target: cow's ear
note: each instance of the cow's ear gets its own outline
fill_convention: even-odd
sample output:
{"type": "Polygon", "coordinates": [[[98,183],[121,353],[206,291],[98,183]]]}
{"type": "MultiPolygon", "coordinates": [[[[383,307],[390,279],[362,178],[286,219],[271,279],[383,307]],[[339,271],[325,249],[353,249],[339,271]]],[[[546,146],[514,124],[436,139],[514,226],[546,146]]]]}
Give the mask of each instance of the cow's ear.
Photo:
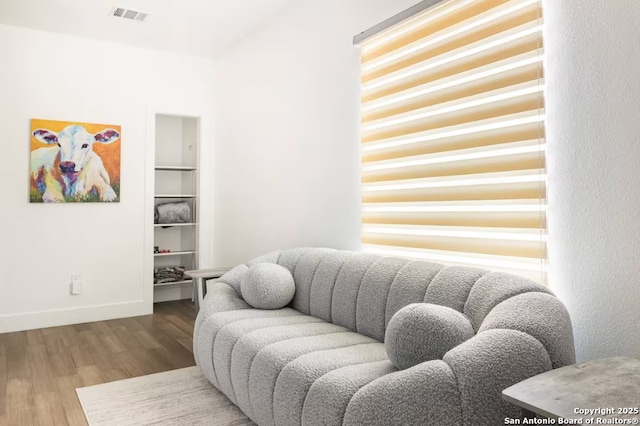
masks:
{"type": "Polygon", "coordinates": [[[110,129],[106,129],[101,132],[94,135],[96,142],[105,144],[109,144],[114,142],[118,140],[120,138],[120,134],[116,130],[110,129]]]}
{"type": "Polygon", "coordinates": [[[46,144],[57,144],[58,142],[58,138],[57,134],[49,130],[45,129],[39,129],[33,132],[33,136],[39,141],[46,144]]]}

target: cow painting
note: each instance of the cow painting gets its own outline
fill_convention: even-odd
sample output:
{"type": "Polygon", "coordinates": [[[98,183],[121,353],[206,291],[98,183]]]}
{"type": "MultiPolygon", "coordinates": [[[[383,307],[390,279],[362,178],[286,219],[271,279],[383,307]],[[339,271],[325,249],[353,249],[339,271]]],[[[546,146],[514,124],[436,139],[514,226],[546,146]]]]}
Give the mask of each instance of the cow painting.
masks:
{"type": "Polygon", "coordinates": [[[119,145],[109,152],[108,146],[117,143],[121,136],[118,126],[109,127],[98,125],[78,124],[55,122],[35,123],[43,120],[32,120],[31,179],[31,201],[49,203],[76,202],[112,202],[119,201],[119,172],[120,152],[119,145]],[[107,165],[97,151],[100,149],[110,160],[107,165]],[[114,184],[110,171],[117,176],[117,185],[114,184]],[[55,126],[40,127],[36,124],[51,124],[55,126]],[[59,132],[50,127],[62,128],[59,132]]]}

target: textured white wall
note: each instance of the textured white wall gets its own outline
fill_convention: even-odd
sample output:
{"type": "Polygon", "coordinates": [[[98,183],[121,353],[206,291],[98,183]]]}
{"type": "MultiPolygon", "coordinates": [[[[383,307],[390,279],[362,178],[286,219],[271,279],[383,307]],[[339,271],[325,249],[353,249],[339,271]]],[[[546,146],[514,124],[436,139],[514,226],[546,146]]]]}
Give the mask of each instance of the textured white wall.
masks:
{"type": "Polygon", "coordinates": [[[637,22],[640,12],[640,3],[636,0],[548,0],[546,5],[547,97],[549,156],[549,250],[552,288],[567,305],[574,325],[578,359],[582,360],[619,355],[640,357],[640,79],[640,39],[637,22]]]}
{"type": "MultiPolygon", "coordinates": [[[[217,66],[215,190],[215,264],[234,264],[272,249],[303,245],[323,245],[352,249],[359,246],[359,153],[357,148],[358,54],[347,42],[354,34],[412,5],[415,1],[358,0],[317,2],[300,0],[264,30],[224,55],[217,66]]],[[[552,288],[569,307],[574,325],[579,360],[624,354],[640,357],[640,229],[640,77],[640,45],[634,19],[640,15],[640,2],[633,0],[548,0],[545,6],[548,92],[550,269],[552,288]]]]}
{"type": "MultiPolygon", "coordinates": [[[[148,175],[153,179],[153,170],[149,174],[147,158],[154,153],[147,146],[147,114],[151,108],[187,108],[208,112],[203,119],[205,127],[209,126],[213,93],[213,60],[141,49],[76,37],[0,25],[0,128],[2,132],[2,152],[0,212],[0,332],[150,313],[151,307],[150,276],[150,243],[145,258],[145,238],[149,236],[152,208],[145,210],[148,175]],[[30,118],[122,124],[121,202],[117,204],[70,204],[50,205],[28,203],[30,118]],[[71,273],[83,274],[83,294],[70,297],[68,287],[71,273]]],[[[211,143],[208,136],[203,143],[211,143]]]]}
{"type": "Polygon", "coordinates": [[[215,199],[215,263],[232,265],[274,249],[306,245],[327,246],[344,249],[358,249],[360,245],[359,122],[359,51],[351,45],[354,35],[415,4],[417,0],[298,0],[267,27],[222,56],[216,67],[216,139],[214,169],[216,186],[215,199]]]}

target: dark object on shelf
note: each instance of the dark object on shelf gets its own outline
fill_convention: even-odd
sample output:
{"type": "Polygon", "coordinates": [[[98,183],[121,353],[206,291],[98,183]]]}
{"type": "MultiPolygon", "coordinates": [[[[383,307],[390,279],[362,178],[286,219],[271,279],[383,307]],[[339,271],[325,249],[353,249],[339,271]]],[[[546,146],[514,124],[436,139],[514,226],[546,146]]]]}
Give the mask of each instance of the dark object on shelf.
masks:
{"type": "Polygon", "coordinates": [[[159,247],[160,246],[154,246],[154,254],[156,254],[160,252],[159,247]]]}
{"type": "Polygon", "coordinates": [[[159,204],[155,207],[154,218],[154,223],[159,224],[165,224],[188,223],[192,222],[191,206],[186,202],[174,202],[170,203],[165,203],[159,204]]]}
{"type": "Polygon", "coordinates": [[[184,277],[185,267],[181,266],[171,267],[156,268],[154,271],[154,284],[163,284],[167,283],[184,281],[186,279],[184,277]]]}

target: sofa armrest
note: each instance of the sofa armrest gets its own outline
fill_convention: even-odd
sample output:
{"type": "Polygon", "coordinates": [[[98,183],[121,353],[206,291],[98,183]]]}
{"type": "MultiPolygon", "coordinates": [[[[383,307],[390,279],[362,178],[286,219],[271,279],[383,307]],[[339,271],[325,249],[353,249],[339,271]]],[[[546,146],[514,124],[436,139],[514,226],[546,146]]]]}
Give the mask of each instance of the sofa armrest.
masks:
{"type": "Polygon", "coordinates": [[[505,329],[492,329],[480,333],[466,342],[449,351],[443,358],[453,372],[457,379],[462,405],[462,425],[503,424],[505,417],[522,418],[522,409],[503,400],[501,394],[504,389],[524,380],[552,369],[552,364],[549,354],[541,342],[529,334],[517,330],[505,329]]]}
{"type": "Polygon", "coordinates": [[[199,362],[198,352],[195,347],[200,329],[205,320],[215,313],[239,310],[248,309],[252,309],[231,286],[221,281],[217,281],[210,286],[198,312],[194,326],[194,355],[197,366],[201,364],[199,362]]]}
{"type": "Polygon", "coordinates": [[[428,426],[467,426],[503,424],[505,417],[521,418],[521,409],[502,400],[501,395],[502,390],[527,378],[551,369],[551,361],[543,345],[533,337],[520,331],[499,329],[483,332],[449,351],[442,360],[429,361],[384,376],[362,387],[352,398],[345,413],[343,426],[378,426],[416,424],[428,426]]]}
{"type": "Polygon", "coordinates": [[[244,301],[240,295],[228,284],[218,281],[211,284],[208,288],[207,293],[200,307],[196,320],[194,328],[194,336],[197,335],[199,329],[204,320],[215,313],[238,310],[245,309],[251,309],[252,307],[244,301]]]}
{"type": "Polygon", "coordinates": [[[212,313],[213,313],[252,308],[244,300],[240,294],[230,285],[222,281],[218,281],[210,284],[208,288],[207,294],[204,299],[202,309],[212,313]]]}

